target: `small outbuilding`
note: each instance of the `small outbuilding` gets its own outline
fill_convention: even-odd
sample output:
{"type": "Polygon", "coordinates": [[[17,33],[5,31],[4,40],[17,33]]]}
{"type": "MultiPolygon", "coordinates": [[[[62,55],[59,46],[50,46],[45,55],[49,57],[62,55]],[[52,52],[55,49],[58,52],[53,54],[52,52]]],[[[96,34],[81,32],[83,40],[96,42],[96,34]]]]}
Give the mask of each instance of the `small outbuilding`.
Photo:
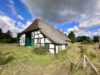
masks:
{"type": "Polygon", "coordinates": [[[59,52],[60,50],[64,50],[68,45],[70,41],[70,39],[62,32],[57,29],[56,29],[50,25],[46,24],[45,22],[40,19],[36,19],[32,24],[21,33],[19,44],[23,46],[29,46],[36,47],[43,46],[47,48],[48,48],[49,52],[53,54],[55,54],[59,52]]]}

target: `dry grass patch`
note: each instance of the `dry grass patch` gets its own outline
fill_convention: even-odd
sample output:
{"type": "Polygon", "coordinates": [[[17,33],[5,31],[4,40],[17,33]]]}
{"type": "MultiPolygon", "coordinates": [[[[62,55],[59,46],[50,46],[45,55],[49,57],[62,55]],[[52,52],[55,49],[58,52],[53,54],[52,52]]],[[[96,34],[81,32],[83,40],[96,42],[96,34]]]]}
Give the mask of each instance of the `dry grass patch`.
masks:
{"type": "MultiPolygon", "coordinates": [[[[96,47],[97,49],[97,44],[89,45],[82,45],[78,43],[74,44],[72,44],[65,49],[67,50],[62,51],[56,55],[56,57],[51,54],[48,53],[44,55],[38,55],[31,51],[34,50],[30,47],[26,48],[27,47],[18,46],[15,44],[0,44],[0,51],[2,51],[6,53],[7,52],[8,52],[13,56],[14,56],[15,59],[9,63],[5,65],[7,66],[3,69],[3,70],[1,75],[86,75],[84,74],[89,75],[88,72],[82,69],[78,69],[77,71],[71,73],[70,70],[70,66],[71,68],[70,64],[73,63],[76,65],[79,61],[80,63],[81,51],[80,45],[81,46],[84,48],[86,54],[94,65],[96,65],[99,70],[100,70],[100,51],[95,51],[96,47]]],[[[0,70],[1,70],[3,66],[0,66],[0,70]]]]}

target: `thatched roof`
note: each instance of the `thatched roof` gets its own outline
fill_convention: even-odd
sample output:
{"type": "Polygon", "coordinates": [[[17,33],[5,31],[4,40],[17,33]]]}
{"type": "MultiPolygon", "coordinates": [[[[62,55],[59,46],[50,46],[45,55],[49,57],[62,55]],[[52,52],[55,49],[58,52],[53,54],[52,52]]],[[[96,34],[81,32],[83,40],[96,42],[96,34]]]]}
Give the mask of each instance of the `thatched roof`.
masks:
{"type": "Polygon", "coordinates": [[[63,32],[62,32],[47,24],[41,20],[40,19],[36,19],[29,27],[22,32],[23,35],[24,33],[38,29],[40,29],[41,33],[42,33],[51,40],[55,43],[58,44],[66,44],[70,41],[67,36],[65,36],[63,32]]]}

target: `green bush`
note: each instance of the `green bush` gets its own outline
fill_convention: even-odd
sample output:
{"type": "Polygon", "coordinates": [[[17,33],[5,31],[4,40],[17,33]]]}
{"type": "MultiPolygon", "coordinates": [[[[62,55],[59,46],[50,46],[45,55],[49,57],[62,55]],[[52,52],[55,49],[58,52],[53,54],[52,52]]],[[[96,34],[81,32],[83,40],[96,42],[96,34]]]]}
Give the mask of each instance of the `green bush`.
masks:
{"type": "Polygon", "coordinates": [[[93,44],[93,41],[89,40],[84,40],[83,39],[82,44],[93,44]]]}
{"type": "Polygon", "coordinates": [[[48,49],[44,47],[35,47],[33,50],[33,52],[39,55],[44,55],[48,53],[48,49]]]}

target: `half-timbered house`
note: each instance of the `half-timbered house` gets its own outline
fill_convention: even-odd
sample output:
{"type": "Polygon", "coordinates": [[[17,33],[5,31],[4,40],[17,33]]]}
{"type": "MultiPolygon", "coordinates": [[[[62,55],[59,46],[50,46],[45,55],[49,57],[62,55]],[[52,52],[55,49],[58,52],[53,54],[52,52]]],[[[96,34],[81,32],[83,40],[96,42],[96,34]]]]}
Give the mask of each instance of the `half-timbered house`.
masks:
{"type": "Polygon", "coordinates": [[[42,46],[43,46],[47,48],[48,48],[49,52],[54,54],[59,52],[60,50],[64,50],[67,45],[68,45],[70,41],[67,36],[65,36],[63,32],[62,32],[57,29],[56,29],[50,25],[47,24],[43,21],[39,19],[36,19],[32,24],[21,33],[22,34],[20,38],[20,43],[19,41],[20,45],[27,46],[31,46],[35,47],[39,46],[37,47],[42,46]]]}

